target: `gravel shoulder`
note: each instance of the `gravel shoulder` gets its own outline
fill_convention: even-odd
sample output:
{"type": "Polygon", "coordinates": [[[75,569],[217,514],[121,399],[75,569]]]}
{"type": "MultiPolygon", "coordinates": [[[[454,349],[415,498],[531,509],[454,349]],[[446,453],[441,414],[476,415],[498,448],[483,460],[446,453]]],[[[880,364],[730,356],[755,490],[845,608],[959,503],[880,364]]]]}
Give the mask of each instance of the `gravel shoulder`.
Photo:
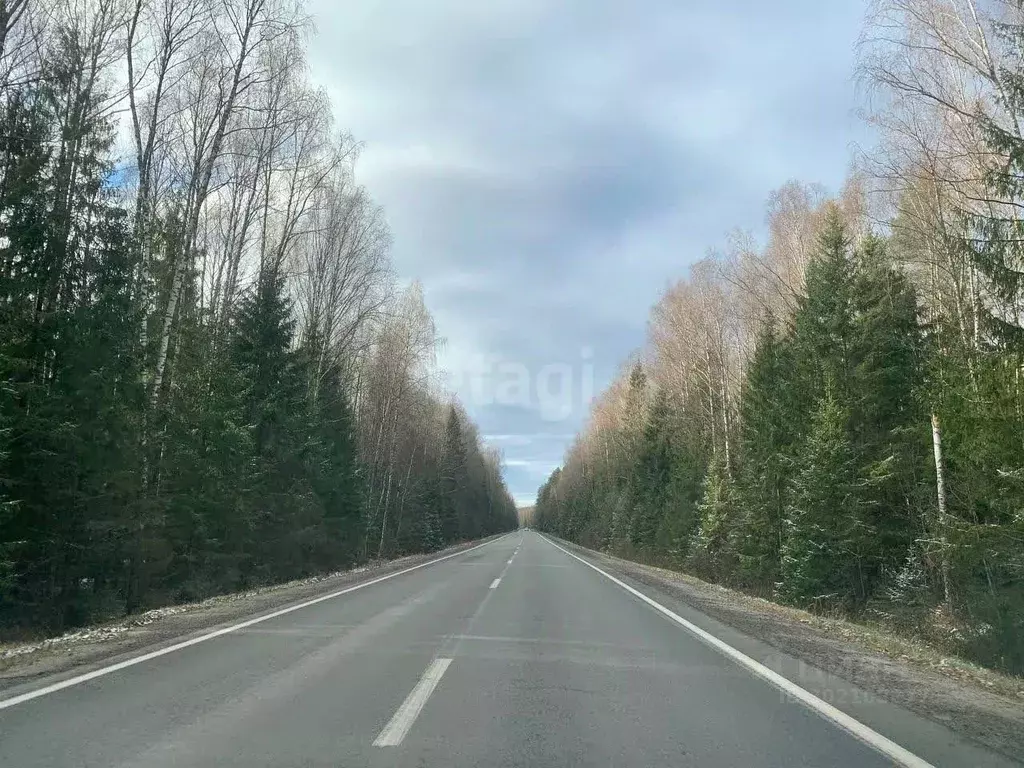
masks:
{"type": "Polygon", "coordinates": [[[946,656],[925,645],[875,627],[819,616],[702,581],[686,574],[629,561],[558,539],[562,544],[610,572],[657,589],[740,632],[900,706],[939,723],[1017,761],[1024,759],[1024,679],[1003,675],[958,658],[946,656]]]}
{"type": "Polygon", "coordinates": [[[440,551],[366,565],[354,569],[212,598],[200,602],[165,607],[80,630],[57,637],[28,642],[0,644],[0,692],[41,684],[42,679],[49,683],[166,646],[209,631],[380,577],[476,546],[480,541],[463,543],[440,551]]]}

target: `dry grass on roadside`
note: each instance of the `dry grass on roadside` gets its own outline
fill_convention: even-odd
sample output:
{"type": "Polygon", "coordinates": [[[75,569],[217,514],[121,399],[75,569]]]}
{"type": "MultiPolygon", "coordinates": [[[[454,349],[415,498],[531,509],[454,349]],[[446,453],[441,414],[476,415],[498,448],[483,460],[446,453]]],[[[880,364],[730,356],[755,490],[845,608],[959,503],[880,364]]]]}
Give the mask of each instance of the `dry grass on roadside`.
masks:
{"type": "Polygon", "coordinates": [[[784,605],[737,590],[704,581],[690,574],[602,553],[604,557],[642,569],[671,584],[684,584],[698,601],[715,601],[717,612],[736,610],[759,613],[790,624],[796,624],[816,630],[826,636],[897,661],[928,670],[962,683],[972,684],[1020,703],[1024,703],[1024,679],[992,670],[942,650],[918,638],[907,636],[879,622],[858,622],[836,615],[824,615],[784,605]]]}

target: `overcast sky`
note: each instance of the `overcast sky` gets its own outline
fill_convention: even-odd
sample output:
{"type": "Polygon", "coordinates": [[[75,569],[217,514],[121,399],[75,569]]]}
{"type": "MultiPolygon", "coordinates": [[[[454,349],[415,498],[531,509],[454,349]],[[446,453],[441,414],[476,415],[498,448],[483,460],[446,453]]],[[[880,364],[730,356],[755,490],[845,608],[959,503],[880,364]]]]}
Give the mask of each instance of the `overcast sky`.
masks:
{"type": "Polygon", "coordinates": [[[312,75],[331,95],[338,124],[366,145],[356,173],[384,208],[394,235],[393,259],[402,279],[420,278],[440,333],[447,339],[440,363],[485,437],[504,451],[510,488],[520,503],[530,503],[586,417],[587,389],[601,390],[643,338],[648,311],[662,290],[736,227],[762,233],[768,192],[792,178],[838,188],[849,166],[852,147],[870,139],[854,112],[853,48],[865,10],[863,0],[314,0],[311,7],[318,31],[311,50],[312,75]]]}

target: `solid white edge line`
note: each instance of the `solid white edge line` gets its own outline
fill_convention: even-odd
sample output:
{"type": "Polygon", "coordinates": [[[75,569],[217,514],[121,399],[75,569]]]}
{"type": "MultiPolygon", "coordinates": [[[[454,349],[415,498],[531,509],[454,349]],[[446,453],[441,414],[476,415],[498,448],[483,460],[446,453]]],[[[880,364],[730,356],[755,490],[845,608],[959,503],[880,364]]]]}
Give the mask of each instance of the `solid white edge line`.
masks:
{"type": "Polygon", "coordinates": [[[373,742],[373,746],[379,747],[396,746],[402,742],[451,662],[451,658],[437,658],[428,667],[421,678],[388,723],[373,742]]]}
{"type": "Polygon", "coordinates": [[[112,673],[183,649],[293,612],[379,583],[446,560],[454,558],[500,540],[510,534],[505,534],[499,537],[447,555],[364,582],[251,619],[226,627],[135,657],[79,675],[9,698],[0,700],[0,710],[8,708],[112,673]]]}
{"type": "Polygon", "coordinates": [[[500,577],[494,579],[489,588],[493,590],[497,588],[500,583],[501,579],[500,577]]]}
{"type": "Polygon", "coordinates": [[[908,768],[935,768],[931,764],[779,674],[758,662],[607,572],[542,535],[541,537],[553,546],[597,572],[667,617],[706,643],[759,677],[768,682],[887,757],[908,768]]]}

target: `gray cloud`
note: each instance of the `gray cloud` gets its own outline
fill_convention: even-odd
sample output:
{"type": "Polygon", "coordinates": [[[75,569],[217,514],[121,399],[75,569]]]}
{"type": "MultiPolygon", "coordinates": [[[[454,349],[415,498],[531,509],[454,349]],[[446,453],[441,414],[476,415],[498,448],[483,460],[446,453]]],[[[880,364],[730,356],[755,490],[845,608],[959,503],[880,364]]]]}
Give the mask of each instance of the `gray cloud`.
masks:
{"type": "Polygon", "coordinates": [[[760,231],[768,191],[794,176],[837,187],[847,167],[850,143],[870,136],[853,118],[852,48],[863,11],[863,2],[668,0],[617,1],[471,0],[354,0],[346,4],[317,0],[312,7],[319,31],[310,55],[313,76],[332,95],[339,124],[366,143],[359,175],[383,205],[395,235],[394,256],[401,275],[423,279],[427,300],[447,343],[441,360],[480,427],[506,453],[510,487],[520,499],[530,498],[583,422],[587,405],[578,397],[563,421],[547,422],[537,405],[474,402],[463,374],[484,355],[525,366],[535,392],[546,365],[567,364],[580,374],[582,349],[591,348],[595,387],[601,389],[643,338],[648,309],[661,290],[735,226],[760,231]]]}

